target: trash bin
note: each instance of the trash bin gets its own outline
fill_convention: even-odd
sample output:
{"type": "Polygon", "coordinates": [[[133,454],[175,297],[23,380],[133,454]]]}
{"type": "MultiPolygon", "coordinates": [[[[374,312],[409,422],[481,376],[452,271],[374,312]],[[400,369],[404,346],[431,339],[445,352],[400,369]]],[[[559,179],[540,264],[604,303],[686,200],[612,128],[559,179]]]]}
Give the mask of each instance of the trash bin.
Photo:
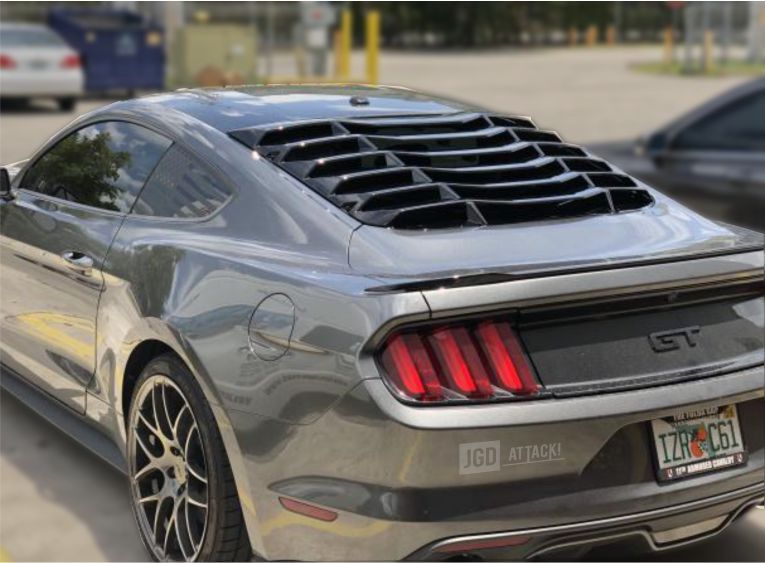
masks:
{"type": "Polygon", "coordinates": [[[53,8],[49,14],[49,25],[65,39],[82,57],[85,76],[85,88],[87,92],[105,92],[125,89],[131,96],[135,90],[161,90],[164,85],[165,66],[164,33],[162,27],[140,14],[123,10],[53,8]]]}

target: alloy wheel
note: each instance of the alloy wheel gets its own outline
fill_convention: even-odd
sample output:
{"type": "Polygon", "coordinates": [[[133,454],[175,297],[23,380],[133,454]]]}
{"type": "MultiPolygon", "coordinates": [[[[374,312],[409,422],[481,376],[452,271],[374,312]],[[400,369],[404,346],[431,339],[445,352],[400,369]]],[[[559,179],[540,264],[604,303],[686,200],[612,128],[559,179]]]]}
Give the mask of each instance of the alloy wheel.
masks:
{"type": "Polygon", "coordinates": [[[172,561],[192,561],[197,559],[205,538],[209,509],[208,465],[196,419],[183,392],[171,379],[163,375],[155,375],[146,379],[138,391],[130,419],[131,432],[128,447],[132,495],[136,514],[144,536],[157,559],[172,561]]]}

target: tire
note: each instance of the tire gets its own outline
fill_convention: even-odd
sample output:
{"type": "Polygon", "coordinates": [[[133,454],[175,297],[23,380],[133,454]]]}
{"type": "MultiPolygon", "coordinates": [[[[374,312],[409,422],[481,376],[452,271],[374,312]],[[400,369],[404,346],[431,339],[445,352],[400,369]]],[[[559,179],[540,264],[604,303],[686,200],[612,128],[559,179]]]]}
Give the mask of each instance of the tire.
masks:
{"type": "Polygon", "coordinates": [[[174,355],[163,355],[151,360],[137,380],[128,414],[128,470],[133,511],[143,543],[155,560],[190,561],[245,561],[253,558],[232,473],[213,414],[200,388],[186,366],[174,355]]]}
{"type": "Polygon", "coordinates": [[[75,108],[76,103],[76,99],[72,97],[62,98],[57,99],[57,103],[60,111],[65,112],[72,112],[75,108]]]}

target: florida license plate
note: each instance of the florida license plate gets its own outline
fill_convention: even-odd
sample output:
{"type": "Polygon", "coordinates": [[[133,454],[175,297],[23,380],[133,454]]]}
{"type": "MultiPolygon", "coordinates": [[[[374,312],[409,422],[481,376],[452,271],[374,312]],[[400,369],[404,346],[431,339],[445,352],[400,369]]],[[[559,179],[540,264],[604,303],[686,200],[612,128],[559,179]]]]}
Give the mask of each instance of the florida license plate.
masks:
{"type": "Polygon", "coordinates": [[[651,421],[652,431],[657,462],[657,477],[659,481],[669,481],[736,466],[746,463],[747,454],[741,433],[736,405],[728,405],[697,410],[651,421]]]}

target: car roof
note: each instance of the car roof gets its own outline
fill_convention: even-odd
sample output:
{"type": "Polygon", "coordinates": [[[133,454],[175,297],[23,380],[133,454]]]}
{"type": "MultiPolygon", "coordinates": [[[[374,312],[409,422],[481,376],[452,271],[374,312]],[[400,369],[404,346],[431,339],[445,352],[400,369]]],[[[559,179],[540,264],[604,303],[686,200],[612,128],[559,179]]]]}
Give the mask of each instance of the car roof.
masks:
{"type": "Polygon", "coordinates": [[[765,77],[758,77],[733,87],[695,107],[655,130],[653,134],[675,132],[716,112],[721,108],[742,99],[761,92],[765,92],[765,77]]]}
{"type": "Polygon", "coordinates": [[[179,90],[171,93],[157,94],[134,100],[138,105],[155,104],[185,113],[223,132],[276,124],[310,120],[392,116],[439,115],[480,109],[461,102],[434,97],[404,88],[384,86],[348,85],[256,85],[219,88],[203,88],[179,90]]]}

